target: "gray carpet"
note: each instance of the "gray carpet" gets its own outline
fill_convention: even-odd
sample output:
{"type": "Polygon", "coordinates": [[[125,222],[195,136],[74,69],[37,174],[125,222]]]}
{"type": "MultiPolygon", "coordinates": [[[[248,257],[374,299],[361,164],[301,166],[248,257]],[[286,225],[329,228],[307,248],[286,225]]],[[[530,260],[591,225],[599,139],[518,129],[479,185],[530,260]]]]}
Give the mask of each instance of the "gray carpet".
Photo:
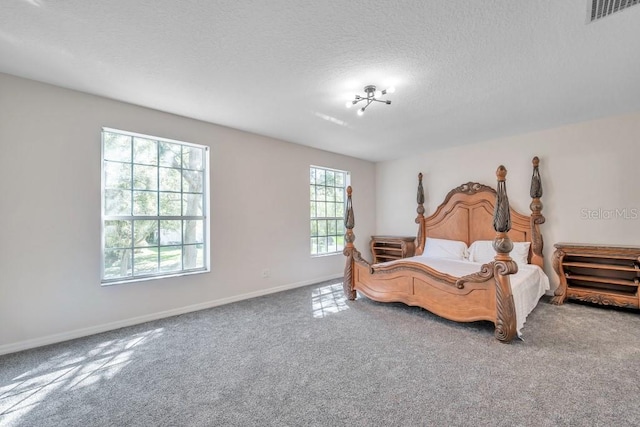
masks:
{"type": "Polygon", "coordinates": [[[343,299],[339,281],[332,281],[71,341],[0,357],[0,426],[295,426],[605,426],[640,425],[640,313],[570,303],[556,307],[543,300],[528,319],[523,331],[525,340],[506,345],[494,340],[492,323],[459,324],[444,320],[416,307],[378,303],[362,298],[352,303],[343,299]]]}

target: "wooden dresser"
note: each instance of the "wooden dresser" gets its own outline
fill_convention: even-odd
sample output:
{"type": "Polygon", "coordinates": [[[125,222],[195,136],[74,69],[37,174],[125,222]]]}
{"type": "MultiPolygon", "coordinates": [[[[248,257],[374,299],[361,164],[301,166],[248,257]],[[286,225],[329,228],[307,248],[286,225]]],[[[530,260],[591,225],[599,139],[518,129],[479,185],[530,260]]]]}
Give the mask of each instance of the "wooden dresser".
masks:
{"type": "Polygon", "coordinates": [[[413,256],[415,252],[415,237],[409,236],[372,236],[370,244],[373,258],[373,263],[380,263],[413,256]]]}
{"type": "Polygon", "coordinates": [[[631,308],[640,308],[638,289],[640,282],[640,247],[632,246],[598,245],[567,243],[557,243],[555,247],[553,266],[560,279],[560,283],[551,302],[555,304],[561,304],[568,298],[597,304],[617,306],[631,308]]]}

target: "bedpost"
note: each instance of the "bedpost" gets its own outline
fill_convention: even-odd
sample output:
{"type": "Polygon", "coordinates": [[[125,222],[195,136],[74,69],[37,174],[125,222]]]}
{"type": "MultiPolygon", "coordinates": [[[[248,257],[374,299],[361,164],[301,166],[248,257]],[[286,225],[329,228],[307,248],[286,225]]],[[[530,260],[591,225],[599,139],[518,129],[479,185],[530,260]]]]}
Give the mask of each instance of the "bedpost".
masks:
{"type": "Polygon", "coordinates": [[[539,159],[537,156],[532,159],[533,171],[531,182],[530,195],[532,199],[530,206],[532,212],[531,219],[531,230],[532,250],[531,263],[537,265],[542,268],[544,267],[543,248],[543,238],[538,225],[545,223],[545,218],[542,214],[543,203],[539,200],[542,196],[543,192],[541,179],[539,171],[539,159]]]}
{"type": "Polygon", "coordinates": [[[422,185],[423,174],[419,172],[418,177],[417,200],[418,206],[416,210],[418,214],[415,221],[418,225],[418,231],[415,244],[416,248],[415,251],[415,255],[421,255],[423,252],[426,238],[425,234],[424,223],[424,214],[425,210],[424,205],[424,201],[425,199],[424,194],[423,183],[422,185]]]}
{"type": "Polygon", "coordinates": [[[510,209],[506,189],[506,177],[507,171],[505,167],[501,165],[496,172],[498,182],[493,224],[496,235],[492,246],[496,252],[494,264],[494,276],[496,284],[496,307],[495,336],[498,340],[508,343],[517,335],[516,317],[509,275],[518,272],[517,264],[511,259],[510,253],[514,245],[508,235],[511,225],[510,209]]]}
{"type": "Polygon", "coordinates": [[[354,278],[353,274],[354,264],[354,255],[356,251],[354,244],[355,236],[353,229],[355,225],[355,221],[352,203],[352,186],[347,186],[347,203],[344,220],[344,224],[346,231],[344,239],[345,239],[345,245],[343,253],[347,258],[344,274],[343,285],[344,295],[350,300],[356,300],[356,292],[354,288],[354,278]]]}

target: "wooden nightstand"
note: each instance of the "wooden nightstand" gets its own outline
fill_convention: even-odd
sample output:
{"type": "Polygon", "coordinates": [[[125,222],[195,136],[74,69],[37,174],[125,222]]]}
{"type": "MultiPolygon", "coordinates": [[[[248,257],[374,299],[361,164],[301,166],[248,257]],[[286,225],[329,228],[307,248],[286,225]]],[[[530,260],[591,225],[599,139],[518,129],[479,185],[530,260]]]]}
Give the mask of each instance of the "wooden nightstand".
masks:
{"type": "Polygon", "coordinates": [[[399,259],[413,256],[415,252],[415,237],[409,236],[372,236],[370,244],[373,257],[373,263],[380,263],[399,259]]]}
{"type": "Polygon", "coordinates": [[[553,258],[553,266],[560,279],[560,283],[552,300],[553,304],[561,304],[568,298],[597,304],[618,306],[638,309],[640,305],[638,290],[640,283],[640,247],[629,246],[559,243],[554,245],[556,249],[553,258]]]}

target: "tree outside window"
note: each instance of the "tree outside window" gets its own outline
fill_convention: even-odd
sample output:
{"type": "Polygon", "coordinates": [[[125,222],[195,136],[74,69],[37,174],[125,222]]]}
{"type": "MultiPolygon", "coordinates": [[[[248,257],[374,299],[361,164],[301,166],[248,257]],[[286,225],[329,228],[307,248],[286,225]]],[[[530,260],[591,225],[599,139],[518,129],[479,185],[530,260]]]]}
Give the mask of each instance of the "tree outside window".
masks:
{"type": "Polygon", "coordinates": [[[105,128],[102,133],[102,220],[103,266],[102,280],[104,284],[208,270],[208,211],[207,200],[208,178],[208,147],[105,128]]]}

